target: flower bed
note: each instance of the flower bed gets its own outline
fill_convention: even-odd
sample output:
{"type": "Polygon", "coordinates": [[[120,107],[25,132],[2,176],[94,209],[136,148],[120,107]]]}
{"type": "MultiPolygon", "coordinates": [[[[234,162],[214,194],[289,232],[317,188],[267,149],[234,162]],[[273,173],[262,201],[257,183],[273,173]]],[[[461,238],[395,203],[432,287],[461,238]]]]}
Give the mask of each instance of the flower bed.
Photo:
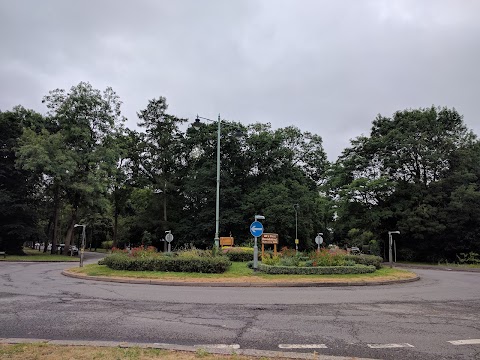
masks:
{"type": "Polygon", "coordinates": [[[381,267],[382,258],[376,256],[364,255],[349,255],[343,250],[338,250],[332,251],[325,249],[318,252],[311,252],[307,254],[297,254],[293,249],[283,248],[278,255],[266,254],[259,269],[270,274],[356,274],[373,272],[381,267]]]}

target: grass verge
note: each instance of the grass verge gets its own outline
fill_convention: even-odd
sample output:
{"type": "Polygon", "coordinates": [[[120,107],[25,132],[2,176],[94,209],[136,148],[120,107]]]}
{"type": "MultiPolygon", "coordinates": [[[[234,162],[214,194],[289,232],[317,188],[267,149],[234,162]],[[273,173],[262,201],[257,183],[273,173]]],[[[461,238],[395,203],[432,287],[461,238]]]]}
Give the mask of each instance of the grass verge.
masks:
{"type": "MultiPolygon", "coordinates": [[[[214,360],[236,360],[259,359],[257,358],[235,355],[217,355],[208,353],[208,351],[200,349],[196,352],[184,352],[160,349],[143,348],[135,347],[128,348],[112,347],[76,346],[66,346],[52,345],[41,343],[17,344],[12,345],[0,344],[0,358],[19,360],[33,359],[40,360],[59,360],[63,359],[78,360],[96,359],[109,360],[121,360],[125,359],[132,360],[150,360],[154,359],[173,360],[191,360],[195,359],[214,360]]],[[[262,359],[269,359],[264,356],[262,359]]]]}
{"type": "Polygon", "coordinates": [[[447,263],[448,262],[442,263],[436,263],[420,262],[416,262],[398,261],[399,264],[402,264],[416,266],[414,265],[423,266],[446,267],[452,268],[465,269],[480,269],[480,264],[467,264],[447,263]]]}
{"type": "Polygon", "coordinates": [[[44,262],[79,262],[78,256],[71,256],[46,253],[42,251],[28,249],[24,249],[25,255],[7,255],[6,258],[0,255],[0,261],[23,261],[44,262]]]}
{"type": "Polygon", "coordinates": [[[272,275],[255,272],[247,267],[245,262],[234,262],[228,271],[221,274],[184,273],[141,271],[113,270],[104,265],[91,264],[87,265],[82,268],[73,268],[68,270],[72,272],[93,276],[119,277],[117,278],[152,279],[175,281],[219,282],[307,282],[350,282],[381,281],[410,279],[416,276],[413,272],[398,269],[382,268],[373,273],[365,274],[324,275],[272,275]]]}

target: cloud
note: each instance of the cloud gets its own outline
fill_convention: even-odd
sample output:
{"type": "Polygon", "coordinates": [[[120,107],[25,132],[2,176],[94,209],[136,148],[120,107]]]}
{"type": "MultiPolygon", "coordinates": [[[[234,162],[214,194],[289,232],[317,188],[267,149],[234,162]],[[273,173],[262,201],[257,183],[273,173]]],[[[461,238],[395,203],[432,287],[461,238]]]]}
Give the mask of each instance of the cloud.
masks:
{"type": "Polygon", "coordinates": [[[480,25],[474,16],[480,12],[480,3],[448,1],[310,1],[186,1],[100,1],[93,3],[58,0],[35,1],[19,0],[13,2],[0,2],[0,32],[5,35],[0,54],[0,109],[8,109],[19,103],[45,113],[40,99],[51,89],[71,87],[81,81],[90,81],[96,88],[114,87],[124,103],[123,110],[133,128],[137,122],[136,114],[153,97],[166,96],[173,114],[191,119],[197,113],[209,117],[222,116],[245,123],[270,122],[275,127],[294,125],[322,136],[329,159],[334,160],[353,137],[367,133],[376,114],[390,115],[397,110],[435,105],[454,107],[464,115],[467,125],[479,134],[480,122],[477,118],[476,95],[480,77],[477,65],[480,61],[480,25]]]}

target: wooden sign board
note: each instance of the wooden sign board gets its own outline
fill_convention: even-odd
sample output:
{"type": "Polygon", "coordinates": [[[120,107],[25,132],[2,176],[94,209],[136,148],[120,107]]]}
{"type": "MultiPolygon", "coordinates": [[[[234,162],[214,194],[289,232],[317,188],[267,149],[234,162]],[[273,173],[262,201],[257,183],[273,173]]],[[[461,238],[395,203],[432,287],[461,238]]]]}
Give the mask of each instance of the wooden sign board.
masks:
{"type": "Polygon", "coordinates": [[[265,245],[274,245],[274,255],[277,255],[278,235],[279,234],[273,233],[264,233],[262,236],[261,242],[262,244],[262,258],[264,257],[265,247],[265,245]]]}
{"type": "Polygon", "coordinates": [[[220,237],[220,246],[234,246],[234,238],[232,237],[220,237]]]}
{"type": "Polygon", "coordinates": [[[274,233],[264,233],[262,236],[262,244],[278,244],[278,234],[274,233]]]}

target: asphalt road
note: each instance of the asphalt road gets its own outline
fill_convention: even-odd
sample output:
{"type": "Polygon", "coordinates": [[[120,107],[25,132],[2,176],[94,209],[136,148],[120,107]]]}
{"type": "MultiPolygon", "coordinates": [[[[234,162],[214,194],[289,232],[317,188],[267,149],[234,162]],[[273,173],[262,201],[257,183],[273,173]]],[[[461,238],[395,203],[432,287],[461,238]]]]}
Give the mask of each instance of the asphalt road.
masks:
{"type": "MultiPolygon", "coordinates": [[[[141,342],[203,346],[208,344],[238,346],[243,349],[277,350],[316,353],[328,355],[392,359],[480,359],[480,274],[454,271],[416,270],[422,280],[412,283],[371,287],[361,286],[341,288],[215,288],[108,283],[75,279],[61,276],[61,270],[73,265],[64,263],[10,263],[0,262],[0,338],[35,338],[65,340],[95,340],[141,342]]],[[[88,254],[91,262],[96,255],[88,254]]]]}

